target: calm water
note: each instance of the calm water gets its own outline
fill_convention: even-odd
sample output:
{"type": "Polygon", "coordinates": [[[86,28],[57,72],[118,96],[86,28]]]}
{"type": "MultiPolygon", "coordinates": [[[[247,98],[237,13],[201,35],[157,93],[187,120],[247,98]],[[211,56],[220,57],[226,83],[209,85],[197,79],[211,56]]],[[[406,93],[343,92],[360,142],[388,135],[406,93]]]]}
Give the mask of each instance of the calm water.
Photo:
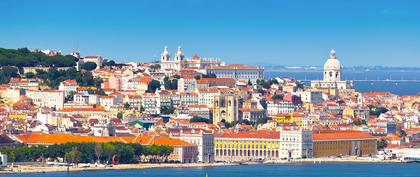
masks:
{"type": "MultiPolygon", "coordinates": [[[[397,82],[367,81],[355,81],[354,85],[357,91],[365,92],[374,91],[388,91],[400,95],[414,95],[420,93],[420,82],[397,82]]],[[[348,80],[407,80],[420,80],[420,72],[399,72],[395,71],[391,72],[379,71],[367,71],[363,72],[353,71],[343,71],[343,79],[348,80]]],[[[298,80],[322,80],[322,72],[318,71],[309,72],[299,72],[279,71],[274,72],[265,72],[265,78],[282,77],[290,77],[294,78],[298,80]]],[[[304,83],[309,85],[309,82],[304,83]]]]}
{"type": "Polygon", "coordinates": [[[354,163],[324,163],[322,164],[298,164],[276,165],[250,165],[202,168],[165,168],[130,170],[89,171],[64,173],[12,174],[3,176],[26,177],[98,177],[96,176],[105,177],[204,177],[207,172],[210,177],[281,177],[279,176],[288,177],[420,177],[420,164],[404,164],[354,163]]]}

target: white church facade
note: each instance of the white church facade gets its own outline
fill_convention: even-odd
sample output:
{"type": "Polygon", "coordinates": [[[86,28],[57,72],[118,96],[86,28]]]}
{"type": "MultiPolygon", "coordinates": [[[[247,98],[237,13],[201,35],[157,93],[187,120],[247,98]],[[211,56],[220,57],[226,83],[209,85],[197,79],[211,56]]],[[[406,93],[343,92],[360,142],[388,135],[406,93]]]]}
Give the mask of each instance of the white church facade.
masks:
{"type": "Polygon", "coordinates": [[[184,55],[180,46],[179,46],[175,56],[172,60],[171,58],[167,47],[165,45],[164,49],[163,53],[162,51],[160,62],[161,62],[161,69],[164,70],[178,70],[178,71],[182,69],[185,61],[184,60],[184,55]]]}

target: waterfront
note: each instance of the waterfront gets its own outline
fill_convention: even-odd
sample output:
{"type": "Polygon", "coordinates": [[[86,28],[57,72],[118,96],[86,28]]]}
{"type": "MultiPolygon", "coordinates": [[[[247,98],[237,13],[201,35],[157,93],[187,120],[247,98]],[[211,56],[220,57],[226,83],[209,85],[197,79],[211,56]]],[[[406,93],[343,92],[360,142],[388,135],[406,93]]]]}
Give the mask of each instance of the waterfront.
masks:
{"type": "Polygon", "coordinates": [[[270,164],[232,166],[210,167],[186,168],[164,168],[142,169],[116,170],[92,171],[85,171],[65,173],[65,172],[44,173],[10,174],[3,176],[28,177],[54,177],[67,176],[65,177],[80,176],[89,177],[98,176],[107,177],[105,176],[120,177],[140,176],[155,177],[204,177],[206,173],[211,177],[250,177],[263,176],[267,177],[276,176],[307,177],[351,177],[385,177],[389,176],[410,177],[418,176],[418,172],[419,164],[385,163],[323,163],[319,164],[307,163],[305,164],[282,164],[268,165],[270,164]]]}
{"type": "MultiPolygon", "coordinates": [[[[398,80],[420,80],[420,72],[403,72],[369,71],[363,72],[357,71],[343,71],[343,80],[358,80],[354,82],[354,86],[357,91],[365,92],[376,91],[384,91],[389,92],[400,95],[414,95],[420,93],[420,82],[403,82],[398,80]],[[395,82],[385,81],[383,80],[396,80],[395,82]],[[363,81],[368,80],[370,81],[363,81]]],[[[298,80],[317,80],[322,79],[322,71],[268,71],[264,73],[266,78],[279,77],[290,77],[294,78],[298,80]]],[[[305,84],[310,85],[310,81],[306,81],[305,84]]]]}

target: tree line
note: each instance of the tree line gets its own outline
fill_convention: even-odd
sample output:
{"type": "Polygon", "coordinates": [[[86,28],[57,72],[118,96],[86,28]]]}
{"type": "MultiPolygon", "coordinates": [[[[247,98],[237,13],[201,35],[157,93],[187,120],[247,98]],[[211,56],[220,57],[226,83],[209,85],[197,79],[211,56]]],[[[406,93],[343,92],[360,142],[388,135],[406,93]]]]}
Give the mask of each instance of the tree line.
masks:
{"type": "Polygon", "coordinates": [[[114,156],[118,159],[119,163],[157,162],[168,162],[168,157],[173,151],[173,147],[167,146],[161,146],[157,145],[145,146],[139,144],[111,142],[109,143],[76,143],[56,144],[48,146],[34,146],[4,147],[0,148],[0,153],[7,154],[9,162],[40,162],[48,160],[49,161],[60,161],[61,158],[63,162],[74,163],[93,163],[97,162],[102,163],[110,163],[114,156]]]}
{"type": "Polygon", "coordinates": [[[41,52],[32,52],[26,48],[12,49],[8,49],[0,48],[0,66],[5,66],[28,67],[40,66],[49,67],[71,67],[75,66],[75,62],[76,58],[72,55],[58,56],[48,56],[41,52]]]}

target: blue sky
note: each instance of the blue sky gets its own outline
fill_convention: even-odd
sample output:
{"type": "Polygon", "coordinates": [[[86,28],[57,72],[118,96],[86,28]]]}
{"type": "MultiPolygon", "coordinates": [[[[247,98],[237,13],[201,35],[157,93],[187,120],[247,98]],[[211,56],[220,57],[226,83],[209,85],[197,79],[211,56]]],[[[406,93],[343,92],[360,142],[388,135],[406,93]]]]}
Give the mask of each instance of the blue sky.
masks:
{"type": "Polygon", "coordinates": [[[281,1],[257,0],[253,1],[237,0],[211,0],[207,1],[197,0],[120,0],[116,1],[94,0],[18,0],[1,0],[0,47],[7,48],[15,48],[19,47],[61,49],[65,54],[74,49],[80,50],[83,55],[101,55],[120,61],[148,61],[155,57],[158,58],[164,46],[168,46],[171,53],[175,53],[177,46],[181,45],[187,57],[196,54],[208,57],[219,57],[229,63],[296,65],[322,65],[326,59],[331,48],[335,48],[338,57],[345,66],[364,65],[408,66],[420,66],[420,1],[412,0],[297,0],[281,1]]]}

